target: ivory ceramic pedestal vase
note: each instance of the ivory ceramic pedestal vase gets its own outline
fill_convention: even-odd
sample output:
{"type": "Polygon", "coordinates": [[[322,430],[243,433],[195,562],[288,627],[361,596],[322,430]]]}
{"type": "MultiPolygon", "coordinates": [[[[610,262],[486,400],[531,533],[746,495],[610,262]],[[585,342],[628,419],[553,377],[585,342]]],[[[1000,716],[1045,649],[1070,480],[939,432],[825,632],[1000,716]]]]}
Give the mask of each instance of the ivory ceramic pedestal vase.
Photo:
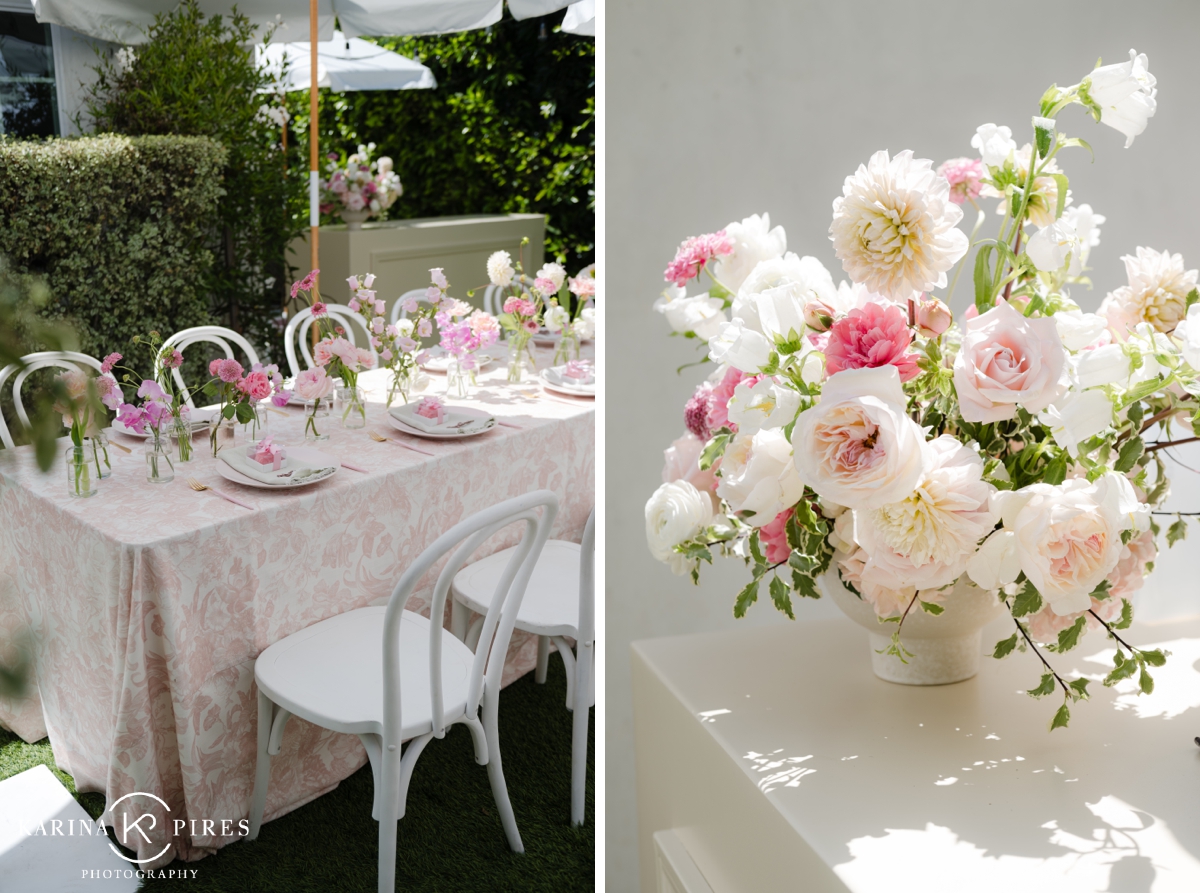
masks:
{"type": "Polygon", "coordinates": [[[848,617],[868,632],[873,672],[886,681],[912,685],[938,685],[966,680],[977,674],[982,654],[982,628],[1007,611],[1002,602],[992,593],[980,589],[963,576],[939,603],[945,609],[941,615],[929,615],[916,606],[909,612],[901,631],[901,646],[913,656],[905,656],[905,663],[895,656],[877,653],[889,647],[895,623],[880,623],[871,605],[846,588],[834,570],[820,578],[821,589],[848,617]]]}

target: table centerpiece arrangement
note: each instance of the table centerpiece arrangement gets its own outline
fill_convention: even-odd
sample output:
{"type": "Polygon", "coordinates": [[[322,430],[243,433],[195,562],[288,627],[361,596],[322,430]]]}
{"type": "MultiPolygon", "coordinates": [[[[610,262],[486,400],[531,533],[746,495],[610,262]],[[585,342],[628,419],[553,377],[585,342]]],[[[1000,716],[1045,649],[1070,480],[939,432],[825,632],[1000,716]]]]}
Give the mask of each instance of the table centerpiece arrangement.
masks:
{"type": "MultiPolygon", "coordinates": [[[[765,590],[776,608],[794,618],[793,597],[828,597],[872,634],[874,669],[882,678],[919,685],[957,681],[977,672],[982,626],[1008,614],[1012,631],[991,652],[1000,659],[1018,650],[1036,655],[1044,673],[1029,695],[1062,695],[1050,729],[1068,725],[1071,703],[1088,698],[1088,678],[1064,679],[1051,656],[1075,648],[1088,631],[1101,631],[1117,646],[1105,686],[1134,678],[1141,693],[1153,690],[1152,668],[1164,665],[1165,652],[1134,648],[1121,635],[1134,619],[1131,599],[1154,564],[1159,507],[1169,487],[1161,452],[1200,433],[1200,291],[1180,255],[1143,248],[1124,258],[1129,281],[1110,291],[1095,314],[1081,311],[1070,291],[1090,283],[1084,273],[1104,218],[1074,201],[1059,153],[1090,146],[1062,131],[1058,117],[1072,104],[1125,135],[1128,148],[1156,110],[1154,82],[1145,56],[1130,52],[1129,61],[1098,67],[1071,88],[1049,87],[1021,146],[1008,127],[984,124],[970,141],[980,157],[954,159],[937,168],[910,152],[878,152],[848,178],[834,205],[829,239],[850,281],[837,285],[819,260],[786,252],[786,234],[763,214],[684,241],[665,273],[668,287],[656,306],[677,333],[703,341],[715,370],[684,407],[687,432],[668,449],[664,483],[646,503],[647,538],[653,555],[694,580],[714,554],[742,558],[752,575],[733,603],[740,618],[765,590]],[[974,305],[956,322],[948,305],[972,247],[974,305]],[[996,236],[979,237],[987,216],[981,209],[970,237],[959,229],[963,208],[998,198],[996,236]],[[687,294],[703,275],[709,286],[687,294]]],[[[1180,515],[1166,532],[1169,545],[1187,533],[1180,515]]]]}
{"type": "Polygon", "coordinates": [[[549,332],[558,336],[555,355],[552,362],[554,366],[564,365],[572,360],[579,360],[581,343],[595,336],[595,311],[596,283],[593,264],[580,272],[577,276],[568,278],[564,287],[553,297],[549,299],[544,315],[544,325],[549,332]]]}
{"type": "Polygon", "coordinates": [[[92,370],[67,369],[55,376],[53,391],[56,397],[52,409],[63,416],[63,425],[68,428],[71,444],[65,452],[69,496],[85,498],[96,495],[98,481],[112,473],[102,423],[106,410],[118,410],[122,401],[121,390],[109,368],[103,368],[100,375],[90,374],[92,370]]]}
{"type": "Polygon", "coordinates": [[[351,230],[360,229],[363,222],[388,209],[404,192],[390,157],[384,156],[372,161],[372,155],[376,147],[374,143],[357,146],[357,151],[344,158],[336,154],[328,154],[326,169],[328,177],[320,182],[323,200],[320,207],[322,213],[335,213],[343,219],[351,230]]]}
{"type": "Polygon", "coordinates": [[[467,302],[450,297],[447,293],[449,284],[441,270],[431,270],[435,280],[429,291],[440,290],[435,319],[438,328],[439,346],[450,360],[447,369],[447,396],[461,398],[468,396],[468,385],[475,385],[479,362],[476,356],[477,352],[495,344],[499,340],[500,325],[498,320],[486,311],[477,309],[467,302]]]}
{"type": "MultiPolygon", "coordinates": [[[[429,300],[423,302],[411,299],[404,303],[405,316],[392,324],[386,322],[386,302],[378,297],[372,287],[376,278],[373,273],[364,276],[354,275],[347,280],[351,292],[350,309],[361,314],[371,334],[372,344],[378,356],[379,365],[390,371],[387,399],[389,409],[398,394],[406,404],[420,374],[417,356],[420,350],[420,343],[415,337],[418,328],[429,330],[428,320],[436,311],[437,301],[429,300]]],[[[442,269],[436,268],[430,274],[440,274],[442,269]]]]}

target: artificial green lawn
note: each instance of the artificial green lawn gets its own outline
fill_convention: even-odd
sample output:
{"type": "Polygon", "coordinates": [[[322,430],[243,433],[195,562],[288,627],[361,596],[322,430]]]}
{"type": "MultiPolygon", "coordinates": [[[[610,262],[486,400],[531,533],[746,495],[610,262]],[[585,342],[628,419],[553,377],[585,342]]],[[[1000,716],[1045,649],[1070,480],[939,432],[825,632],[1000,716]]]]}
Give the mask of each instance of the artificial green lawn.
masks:
{"type": "MultiPolygon", "coordinates": [[[[456,725],[443,740],[432,740],[417,762],[409,791],[406,816],[398,824],[397,890],[447,893],[594,890],[594,728],[589,731],[586,823],[575,829],[569,823],[571,714],[565,710],[565,677],[562,662],[552,654],[547,684],[536,686],[531,672],[502,691],[500,707],[500,736],[506,782],[526,851],[522,856],[510,852],[493,801],[485,767],[475,765],[469,731],[456,725]]],[[[186,867],[199,871],[186,885],[190,893],[320,893],[376,890],[378,825],[370,817],[374,784],[369,766],[364,766],[334,791],[262,827],[259,840],[237,842],[198,863],[175,863],[167,869],[186,867]]],[[[0,729],[0,780],[43,762],[75,793],[70,777],[55,769],[48,740],[31,745],[0,729]]],[[[90,815],[98,816],[104,808],[101,794],[75,795],[90,815]]],[[[178,880],[144,881],[142,890],[177,889],[178,880]]]]}

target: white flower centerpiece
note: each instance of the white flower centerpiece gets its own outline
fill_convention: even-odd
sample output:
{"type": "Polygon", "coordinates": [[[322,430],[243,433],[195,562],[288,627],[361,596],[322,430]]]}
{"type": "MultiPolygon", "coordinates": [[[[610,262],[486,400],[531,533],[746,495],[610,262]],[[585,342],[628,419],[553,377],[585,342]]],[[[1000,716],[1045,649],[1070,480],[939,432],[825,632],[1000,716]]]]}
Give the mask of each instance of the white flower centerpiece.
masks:
{"type": "Polygon", "coordinates": [[[374,161],[372,155],[376,147],[374,143],[357,146],[357,150],[341,161],[336,153],[328,155],[326,169],[328,177],[321,181],[322,201],[320,210],[324,213],[335,213],[345,221],[350,229],[360,229],[363,222],[384,212],[403,194],[403,186],[393,168],[393,160],[385,155],[374,161]]]}
{"type": "MultiPolygon", "coordinates": [[[[1058,115],[1075,103],[1134,142],[1155,111],[1155,89],[1144,55],[1131,52],[1129,62],[1099,67],[1075,86],[1045,92],[1027,145],[1018,146],[1009,127],[985,123],[970,141],[980,157],[952,159],[937,168],[909,152],[878,152],[846,180],[828,232],[849,281],[838,285],[818,259],[788,253],[785,233],[764,214],[685,241],[664,274],[669,285],[656,306],[677,334],[702,340],[716,369],[686,404],[685,434],[668,449],[663,483],[646,505],[647,538],[654,556],[697,581],[701,564],[719,555],[742,557],[753,574],[733,604],[740,618],[765,590],[776,608],[793,618],[793,598],[827,595],[873,634],[875,673],[893,681],[932,685],[970,677],[978,669],[981,627],[1007,613],[1012,632],[993,647],[997,659],[1018,651],[1036,655],[1043,672],[1031,696],[1062,695],[1050,728],[1068,724],[1071,704],[1088,696],[1087,678],[1067,679],[1053,667],[1052,655],[1075,648],[1088,631],[1102,632],[1117,646],[1105,685],[1132,678],[1147,693],[1166,653],[1132,647],[1121,635],[1132,621],[1132,598],[1153,566],[1160,529],[1153,516],[1169,490],[1161,451],[1200,432],[1200,291],[1180,255],[1143,248],[1125,259],[1128,282],[1109,292],[1097,313],[1084,313],[1069,295],[1072,288],[1092,285],[1084,275],[1104,217],[1073,201],[1059,153],[1088,144],[1059,130],[1058,115]],[[973,247],[974,306],[956,323],[947,304],[973,247]],[[999,232],[980,238],[986,197],[998,198],[999,232]],[[980,212],[970,238],[959,227],[967,203],[980,212]]],[[[1166,533],[1170,545],[1187,532],[1180,515],[1166,533]]]]}

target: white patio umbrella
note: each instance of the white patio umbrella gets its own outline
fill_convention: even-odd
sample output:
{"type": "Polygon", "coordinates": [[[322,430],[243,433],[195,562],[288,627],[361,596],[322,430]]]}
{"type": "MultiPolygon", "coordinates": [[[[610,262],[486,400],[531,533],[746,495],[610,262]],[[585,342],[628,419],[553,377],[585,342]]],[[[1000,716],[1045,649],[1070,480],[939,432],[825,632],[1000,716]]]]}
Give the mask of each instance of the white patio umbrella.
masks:
{"type": "MultiPolygon", "coordinates": [[[[336,92],[373,90],[433,89],[437,83],[432,71],[421,63],[386,49],[378,44],[358,38],[346,37],[341,31],[334,31],[332,40],[318,42],[318,65],[316,85],[336,92]]],[[[276,43],[258,47],[259,64],[268,68],[288,92],[311,89],[311,48],[308,41],[282,44],[276,43]]]]}

